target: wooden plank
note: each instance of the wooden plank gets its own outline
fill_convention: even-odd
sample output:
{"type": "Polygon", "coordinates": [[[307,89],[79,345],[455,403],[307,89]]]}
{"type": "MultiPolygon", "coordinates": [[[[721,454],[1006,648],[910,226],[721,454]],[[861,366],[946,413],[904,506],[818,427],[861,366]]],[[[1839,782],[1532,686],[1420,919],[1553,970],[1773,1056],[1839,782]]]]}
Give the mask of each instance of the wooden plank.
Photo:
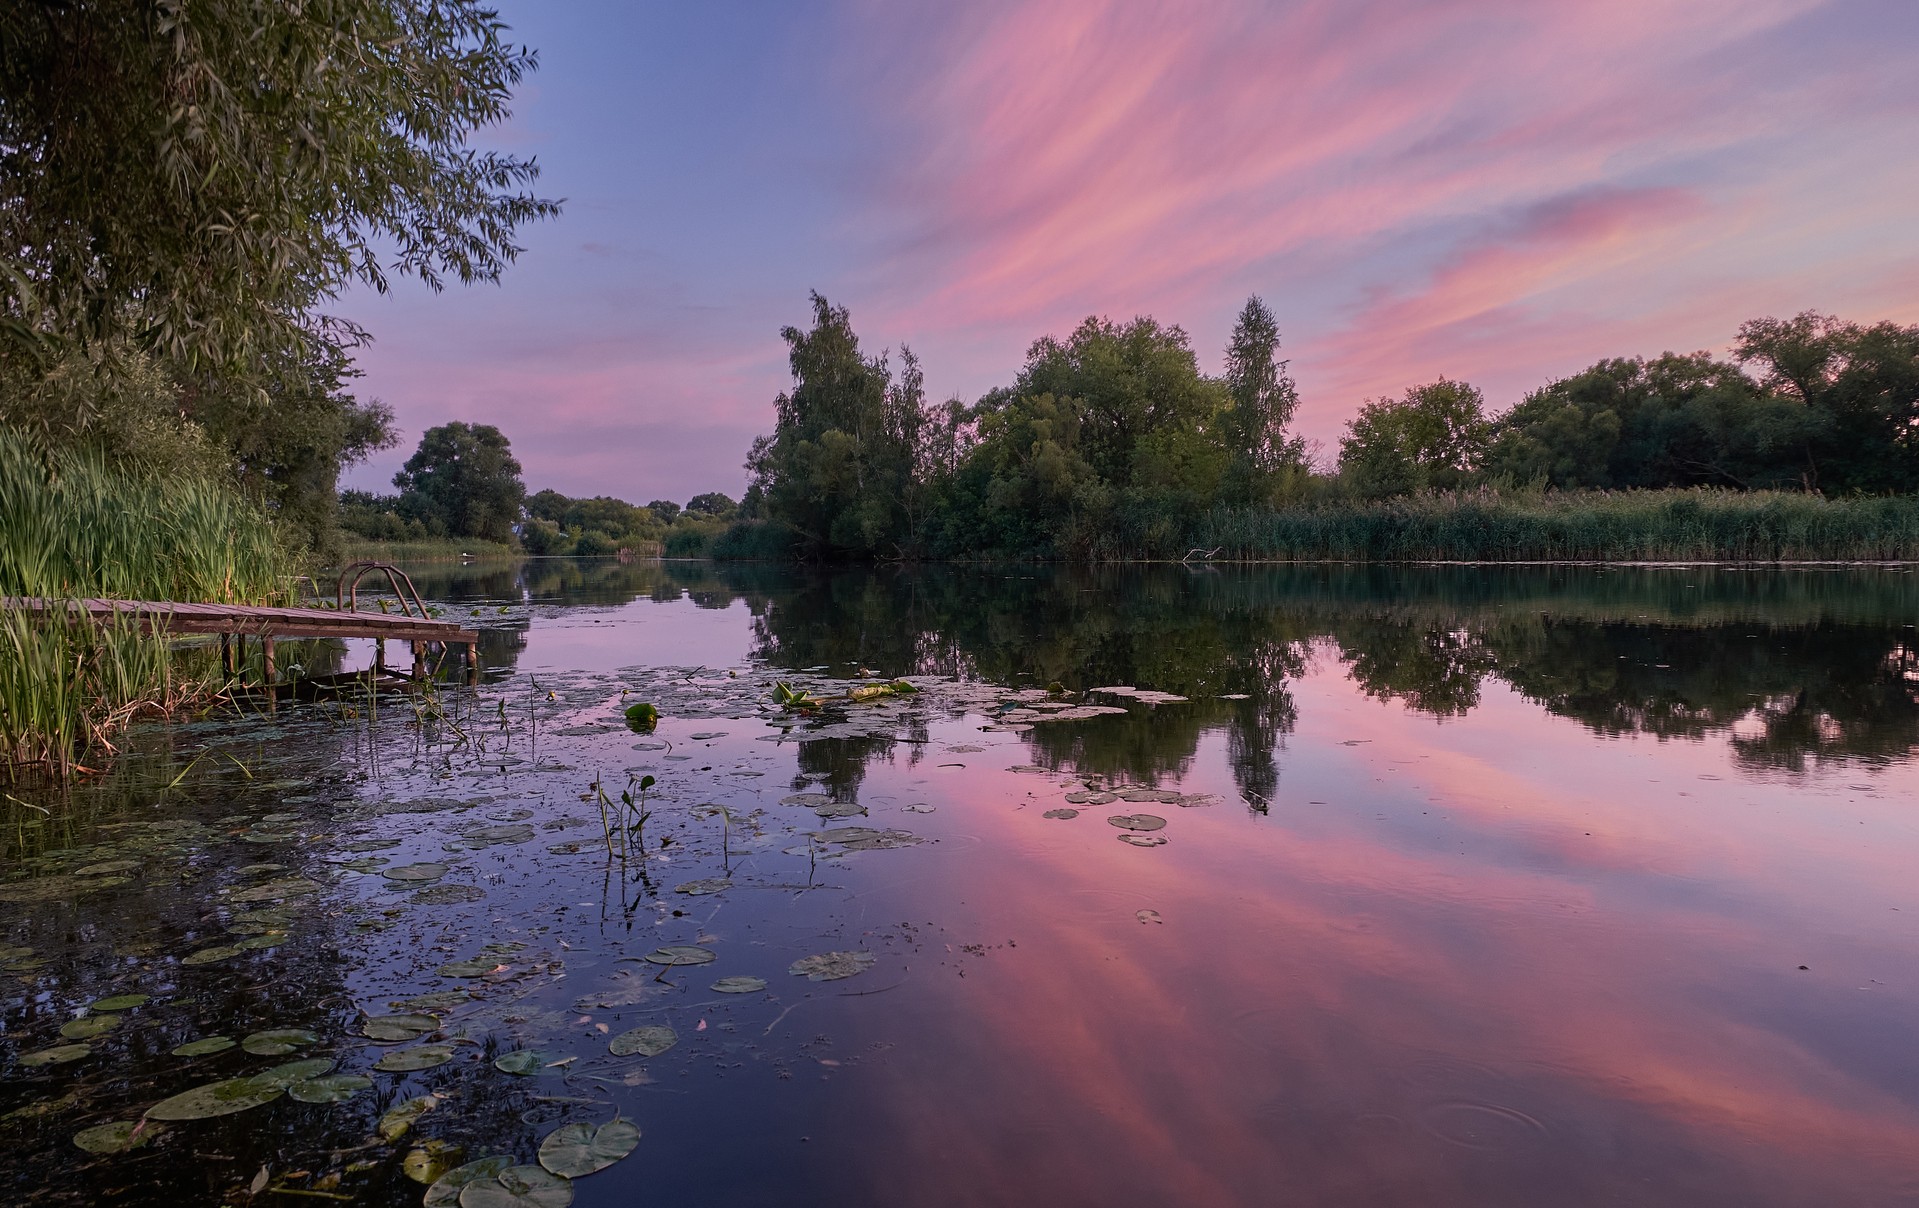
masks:
{"type": "Polygon", "coordinates": [[[144,631],[177,634],[241,634],[272,638],[299,637],[395,637],[410,640],[472,645],[478,641],[478,633],[453,622],[368,612],[178,602],[93,599],[62,601],[8,598],[0,601],[0,605],[43,615],[57,607],[101,621],[117,615],[135,621],[144,631]]]}

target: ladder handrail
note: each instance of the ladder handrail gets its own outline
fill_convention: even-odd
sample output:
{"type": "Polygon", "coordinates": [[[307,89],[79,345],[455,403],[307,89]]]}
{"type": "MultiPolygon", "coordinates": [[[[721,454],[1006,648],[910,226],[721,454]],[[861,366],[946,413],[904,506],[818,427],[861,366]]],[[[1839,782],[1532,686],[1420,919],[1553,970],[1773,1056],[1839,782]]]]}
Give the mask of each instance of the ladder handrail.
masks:
{"type": "Polygon", "coordinates": [[[410,578],[406,573],[391,563],[374,561],[359,561],[347,565],[341,572],[336,588],[336,610],[357,612],[357,588],[362,578],[376,570],[386,575],[392,593],[401,604],[403,617],[413,615],[412,609],[417,608],[420,619],[430,620],[431,616],[410,578]],[[352,574],[352,582],[348,582],[348,574],[352,574]]]}

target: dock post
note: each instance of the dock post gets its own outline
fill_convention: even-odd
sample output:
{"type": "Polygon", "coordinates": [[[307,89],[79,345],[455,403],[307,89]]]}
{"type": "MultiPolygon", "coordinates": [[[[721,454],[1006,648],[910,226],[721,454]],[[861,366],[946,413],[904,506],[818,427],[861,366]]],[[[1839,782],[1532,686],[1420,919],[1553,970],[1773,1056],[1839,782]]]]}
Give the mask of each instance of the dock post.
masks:
{"type": "Polygon", "coordinates": [[[220,666],[223,677],[230,680],[234,674],[234,661],[232,645],[232,634],[222,633],[220,637],[220,666]]]}
{"type": "Polygon", "coordinates": [[[478,685],[480,668],[477,642],[467,643],[468,669],[468,685],[478,685]]]}
{"type": "Polygon", "coordinates": [[[268,688],[272,686],[276,677],[275,658],[275,639],[271,636],[263,636],[264,681],[268,688]]]}
{"type": "Polygon", "coordinates": [[[425,679],[425,644],[418,640],[411,642],[412,658],[412,678],[417,682],[425,679]]]}
{"type": "Polygon", "coordinates": [[[374,668],[376,677],[383,674],[386,668],[385,659],[385,638],[376,638],[376,654],[374,668]]]}

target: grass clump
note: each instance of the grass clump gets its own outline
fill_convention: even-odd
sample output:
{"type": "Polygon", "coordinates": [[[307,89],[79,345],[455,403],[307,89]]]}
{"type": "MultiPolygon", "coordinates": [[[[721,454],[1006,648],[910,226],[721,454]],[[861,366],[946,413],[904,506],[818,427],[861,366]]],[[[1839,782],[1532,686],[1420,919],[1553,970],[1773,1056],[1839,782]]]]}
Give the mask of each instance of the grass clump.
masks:
{"type": "Polygon", "coordinates": [[[110,747],[110,736],[133,715],[148,708],[167,709],[210,688],[206,682],[177,676],[169,644],[125,621],[98,622],[82,617],[35,616],[20,605],[25,598],[53,602],[91,597],[233,603],[282,603],[293,568],[266,515],[229,485],[203,476],[127,470],[86,452],[45,453],[11,430],[0,429],[0,757],[11,769],[30,764],[67,772],[91,749],[110,747]]]}
{"type": "Polygon", "coordinates": [[[1253,561],[1322,560],[1366,562],[1455,561],[1887,561],[1919,558],[1919,496],[1825,498],[1807,493],[1702,489],[1587,492],[1501,492],[1484,490],[1419,495],[1372,502],[1346,501],[1289,509],[1214,512],[1200,519],[1189,533],[1190,546],[1219,550],[1219,559],[1253,561]]]}

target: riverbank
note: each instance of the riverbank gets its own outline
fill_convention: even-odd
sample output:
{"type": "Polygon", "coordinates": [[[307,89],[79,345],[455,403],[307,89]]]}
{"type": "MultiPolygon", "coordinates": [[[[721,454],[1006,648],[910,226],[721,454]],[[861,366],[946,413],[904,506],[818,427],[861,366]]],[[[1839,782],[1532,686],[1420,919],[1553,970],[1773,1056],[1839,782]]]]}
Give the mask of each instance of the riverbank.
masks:
{"type": "MultiPolygon", "coordinates": [[[[1093,544],[1079,550],[984,548],[951,525],[927,538],[927,561],[1004,561],[1113,562],[1194,559],[1243,562],[1470,563],[1880,563],[1919,560],[1919,496],[1827,498],[1805,493],[1706,489],[1604,492],[1507,492],[1485,489],[1372,501],[1332,500],[1286,508],[1222,510],[1182,518],[1143,508],[1116,510],[1093,544]]],[[[748,521],[735,524],[712,545],[711,556],[723,560],[774,560],[794,557],[803,546],[795,533],[771,522],[748,521]]]]}

